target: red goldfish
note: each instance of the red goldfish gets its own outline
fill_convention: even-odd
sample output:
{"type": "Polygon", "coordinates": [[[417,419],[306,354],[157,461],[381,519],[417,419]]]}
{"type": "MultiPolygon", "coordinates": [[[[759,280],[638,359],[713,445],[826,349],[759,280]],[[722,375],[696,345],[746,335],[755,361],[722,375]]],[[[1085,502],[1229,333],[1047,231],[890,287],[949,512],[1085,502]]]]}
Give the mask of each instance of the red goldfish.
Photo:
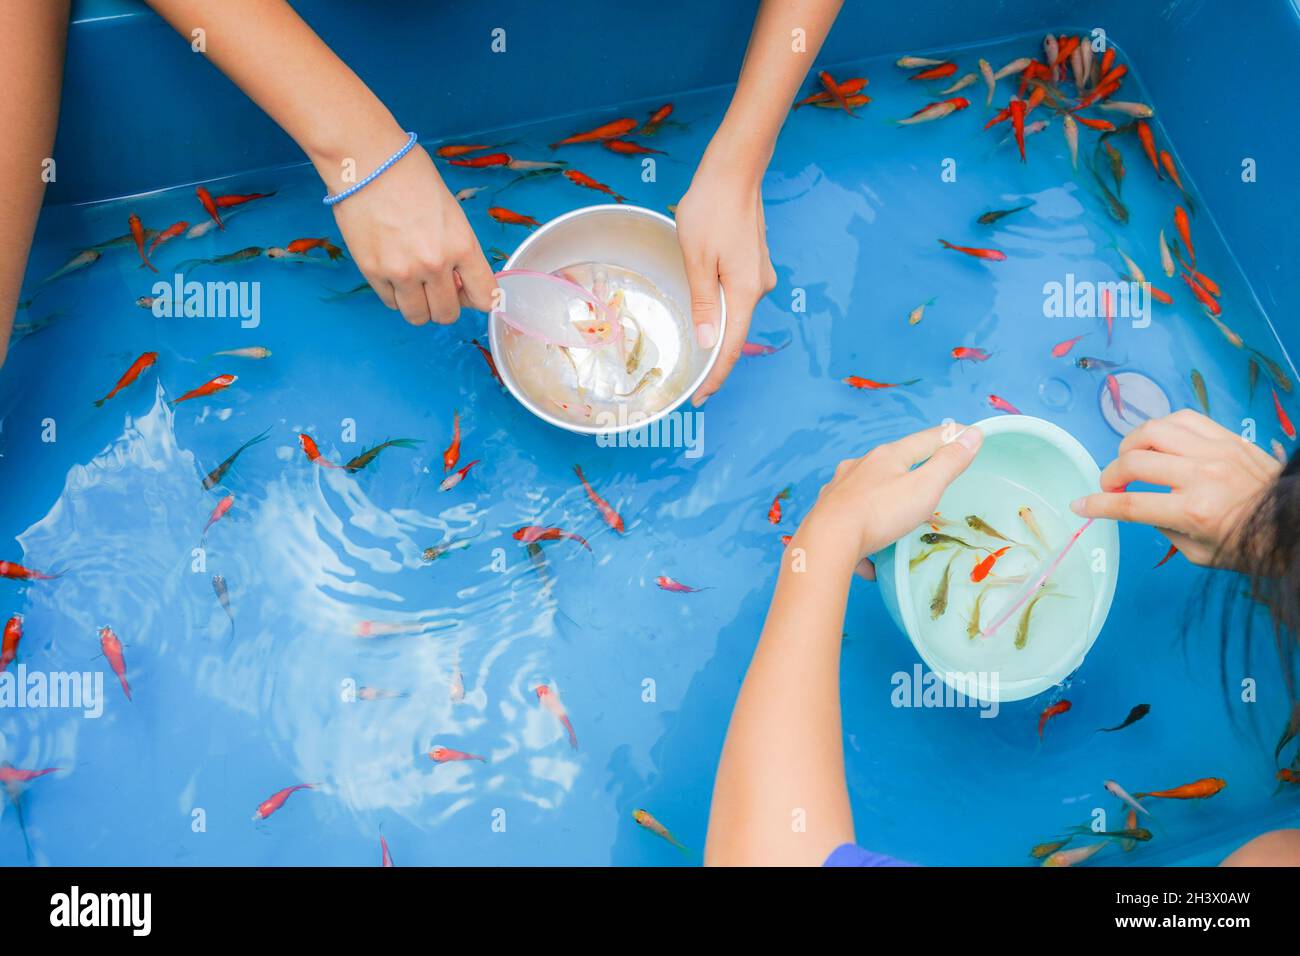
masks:
{"type": "Polygon", "coordinates": [[[205,397],[228,387],[236,381],[238,377],[232,374],[221,374],[208,382],[186,393],[169,403],[173,407],[177,404],[198,397],[205,397]]]}
{"type": "Polygon", "coordinates": [[[220,229],[224,230],[224,225],[221,219],[217,206],[208,190],[202,186],[198,186],[195,191],[198,198],[205,211],[220,229]]]}
{"type": "Polygon", "coordinates": [[[1139,141],[1144,152],[1156,172],[1158,177],[1162,178],[1153,134],[1149,125],[1145,120],[1136,120],[1136,128],[1139,141]]]}
{"type": "Polygon", "coordinates": [[[463,159],[453,159],[449,161],[451,165],[469,168],[486,168],[500,166],[507,166],[512,162],[512,158],[508,153],[499,152],[463,159]]]}
{"type": "Polygon", "coordinates": [[[473,460],[458,470],[451,474],[447,475],[439,485],[439,491],[447,491],[456,486],[463,481],[472,467],[482,461],[480,460],[473,460]]]}
{"type": "Polygon", "coordinates": [[[52,575],[29,569],[17,563],[0,560],[0,577],[18,580],[52,580],[61,577],[61,573],[52,575]]]}
{"type": "Polygon", "coordinates": [[[665,151],[648,148],[638,143],[626,140],[606,140],[601,144],[609,151],[622,155],[648,155],[652,154],[667,155],[665,151]]]}
{"type": "Polygon", "coordinates": [[[1175,224],[1181,238],[1189,253],[1193,265],[1195,265],[1196,257],[1195,251],[1190,236],[1190,225],[1187,213],[1181,206],[1175,206],[1174,217],[1175,224]]]}
{"type": "Polygon", "coordinates": [[[1038,736],[1042,741],[1044,727],[1049,720],[1070,710],[1072,705],[1069,700],[1062,700],[1042,710],[1038,725],[1038,736]]]}
{"type": "Polygon", "coordinates": [[[428,753],[428,757],[438,763],[476,760],[486,763],[488,762],[486,758],[480,755],[460,751],[440,746],[433,746],[428,753]]]}
{"type": "Polygon", "coordinates": [[[339,466],[323,458],[314,439],[308,435],[303,433],[299,435],[299,443],[310,462],[325,467],[338,468],[339,466]]]}
{"type": "Polygon", "coordinates": [[[269,797],[258,806],[252,818],[254,820],[264,820],[281,808],[292,794],[301,789],[315,789],[313,784],[298,784],[281,790],[269,797]]]}
{"type": "Polygon", "coordinates": [[[629,118],[620,118],[589,131],[572,135],[555,143],[551,144],[551,148],[556,148],[560,146],[594,142],[619,138],[629,133],[636,128],[638,124],[636,120],[629,118]]]}
{"type": "Polygon", "coordinates": [[[823,70],[818,73],[818,78],[824,89],[834,100],[838,106],[851,116],[854,115],[852,108],[846,99],[846,94],[829,73],[823,70]]]}
{"type": "Polygon", "coordinates": [[[1022,163],[1026,162],[1025,147],[1025,124],[1026,106],[1024,102],[1018,99],[1012,99],[1009,105],[1010,115],[1016,140],[1022,163]]]}
{"type": "Polygon", "coordinates": [[[27,783],[51,773],[57,772],[63,768],[46,768],[38,770],[17,768],[7,765],[0,765],[0,783],[8,788],[27,783]]]}
{"type": "Polygon", "coordinates": [[[654,111],[641,130],[641,135],[651,135],[656,132],[665,120],[672,114],[674,107],[672,103],[667,103],[654,111]]]}
{"type": "Polygon", "coordinates": [[[264,198],[269,198],[277,194],[274,192],[268,193],[231,194],[215,197],[214,202],[215,206],[219,209],[223,209],[238,206],[256,200],[264,198]]]}
{"type": "Polygon", "coordinates": [[[997,410],[1010,414],[1021,414],[1018,408],[1005,400],[994,394],[990,394],[987,399],[990,406],[997,410]]]}
{"type": "Polygon", "coordinates": [[[1284,433],[1288,439],[1294,441],[1297,435],[1295,427],[1282,406],[1275,390],[1271,390],[1276,413],[1280,425],[1284,433]]]}
{"type": "Polygon", "coordinates": [[[959,246],[950,243],[940,238],[939,243],[946,248],[976,258],[992,261],[1003,261],[1007,258],[1005,254],[998,250],[959,246]]]}
{"type": "Polygon", "coordinates": [[[596,508],[607,525],[620,534],[625,533],[624,521],[617,511],[604,499],[598,494],[585,478],[580,466],[575,464],[574,470],[589,498],[596,508]]]}
{"type": "Polygon", "coordinates": [[[1223,779],[1210,777],[1199,780],[1167,790],[1135,794],[1136,798],[1140,799],[1152,797],[1170,799],[1204,799],[1215,795],[1220,792],[1226,787],[1226,783],[1223,779]]]}
{"type": "Polygon", "coordinates": [[[469,344],[472,344],[480,353],[488,366],[490,372],[500,385],[505,388],[504,382],[497,368],[491,352],[476,339],[471,339],[469,344]]]}
{"type": "Polygon", "coordinates": [[[1058,358],[1063,357],[1069,353],[1077,342],[1087,334],[1068,339],[1056,344],[1051,351],[1052,356],[1058,358]]]}
{"type": "Polygon", "coordinates": [[[203,533],[204,538],[213,525],[228,513],[235,500],[234,494],[229,494],[220,501],[213,510],[205,527],[203,533]]]}
{"type": "Polygon", "coordinates": [[[190,224],[186,221],[178,221],[156,235],[148,250],[151,255],[158,246],[174,238],[187,230],[190,224]]]}
{"type": "Polygon", "coordinates": [[[668,576],[663,575],[656,577],[655,582],[658,587],[663,590],[676,593],[696,593],[706,589],[691,587],[681,583],[668,576]]]}
{"type": "Polygon", "coordinates": [[[453,469],[459,460],[461,439],[458,410],[454,412],[453,433],[452,441],[443,454],[444,471],[449,472],[453,469]]]}
{"type": "Polygon", "coordinates": [[[1005,546],[990,553],[976,564],[971,571],[970,579],[974,584],[982,581],[988,576],[997,560],[1007,552],[1010,546],[1005,546]]]}
{"type": "Polygon", "coordinates": [[[385,838],[381,834],[381,866],[386,868],[395,866],[385,838]]]}
{"type": "Polygon", "coordinates": [[[854,388],[873,390],[907,386],[920,382],[919,378],[912,379],[897,383],[885,383],[872,380],[857,376],[848,376],[842,380],[854,388]]]}
{"type": "Polygon", "coordinates": [[[580,544],[589,551],[593,551],[586,539],[579,535],[565,531],[561,528],[532,525],[519,528],[513,534],[514,540],[527,544],[532,544],[542,541],[549,541],[565,539],[571,540],[580,544]]]}
{"type": "MultiPolygon", "coordinates": [[[[860,93],[868,83],[868,79],[859,77],[847,79],[836,84],[839,92],[843,97],[848,98],[860,93]]],[[[796,109],[803,105],[828,103],[834,100],[832,93],[822,90],[796,102],[792,107],[796,109]]]]}
{"type": "Polygon", "coordinates": [[[946,62],[936,66],[922,70],[912,75],[908,80],[924,80],[941,79],[951,76],[956,73],[957,67],[955,63],[951,62],[946,62]]]}
{"type": "Polygon", "coordinates": [[[1108,373],[1105,378],[1105,384],[1113,404],[1118,415],[1122,418],[1125,412],[1125,406],[1123,402],[1119,383],[1114,375],[1108,373]]]}
{"type": "Polygon", "coordinates": [[[131,213],[128,220],[131,235],[135,243],[143,264],[156,273],[158,271],[149,260],[146,253],[144,244],[145,240],[143,225],[138,215],[131,213]]]}
{"type": "Polygon", "coordinates": [[[985,361],[990,357],[990,353],[981,348],[971,347],[956,347],[951,350],[951,357],[956,360],[967,360],[979,362],[985,361]]]}
{"type": "Polygon", "coordinates": [[[1113,327],[1115,315],[1112,306],[1112,301],[1109,289],[1102,289],[1102,310],[1107,332],[1107,343],[1108,347],[1112,343],[1113,331],[1113,327]]]}
{"type": "Polygon", "coordinates": [[[1222,312],[1222,308],[1216,299],[1192,277],[1182,272],[1181,277],[1191,290],[1196,298],[1209,314],[1216,317],[1222,312]]]}
{"type": "Polygon", "coordinates": [[[768,521],[774,525],[779,524],[782,518],[782,513],[781,502],[790,498],[792,489],[791,486],[787,486],[774,497],[767,516],[768,521]]]}
{"type": "Polygon", "coordinates": [[[1073,119],[1080,124],[1092,129],[1107,132],[1113,132],[1117,128],[1110,121],[1102,119],[1091,118],[1080,115],[1073,115],[1073,119]]]}
{"type": "Polygon", "coordinates": [[[435,149],[435,155],[440,158],[449,159],[475,152],[497,148],[496,146],[489,144],[448,144],[435,149]]]}
{"type": "Polygon", "coordinates": [[[576,169],[567,169],[562,173],[566,178],[576,185],[594,190],[611,196],[618,203],[625,203],[625,197],[621,196],[605,185],[576,169]]]}
{"type": "Polygon", "coordinates": [[[144,371],[156,362],[159,353],[153,352],[145,352],[138,357],[121,377],[109,393],[94,403],[96,407],[100,407],[106,402],[115,396],[119,391],[135,382],[144,371]]]}
{"type": "Polygon", "coordinates": [[[573,726],[562,704],[551,689],[546,685],[538,685],[534,690],[541,704],[560,721],[567,732],[570,745],[572,749],[578,749],[578,743],[573,726]]]}
{"type": "Polygon", "coordinates": [[[522,225],[531,228],[535,228],[541,225],[535,218],[515,212],[506,208],[494,206],[488,208],[487,212],[491,218],[500,223],[510,225],[522,225]]]}
{"type": "Polygon", "coordinates": [[[330,242],[328,238],[300,238],[292,241],[284,248],[287,253],[297,255],[304,255],[316,248],[323,250],[331,261],[337,260],[343,256],[343,250],[330,242]]]}
{"type": "Polygon", "coordinates": [[[110,627],[102,627],[99,633],[102,652],[119,681],[128,701],[132,701],[132,694],[126,676],[126,668],[120,640],[110,627]]]}
{"type": "Polygon", "coordinates": [[[4,628],[3,635],[3,640],[0,644],[0,672],[4,671],[16,658],[18,647],[23,635],[23,618],[21,614],[15,614],[9,619],[4,628]]]}

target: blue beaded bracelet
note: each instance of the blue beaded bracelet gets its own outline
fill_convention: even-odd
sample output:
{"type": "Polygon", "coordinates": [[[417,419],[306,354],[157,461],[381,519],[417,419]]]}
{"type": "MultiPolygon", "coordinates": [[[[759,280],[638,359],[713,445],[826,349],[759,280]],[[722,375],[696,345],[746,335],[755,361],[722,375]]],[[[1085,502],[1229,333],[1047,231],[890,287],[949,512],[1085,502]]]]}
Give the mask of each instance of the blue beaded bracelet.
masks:
{"type": "Polygon", "coordinates": [[[328,206],[333,206],[357,192],[373,181],[385,172],[413,148],[417,141],[417,132],[409,132],[407,142],[399,150],[386,160],[376,169],[364,178],[348,188],[336,194],[323,197],[322,202],[328,206]]]}

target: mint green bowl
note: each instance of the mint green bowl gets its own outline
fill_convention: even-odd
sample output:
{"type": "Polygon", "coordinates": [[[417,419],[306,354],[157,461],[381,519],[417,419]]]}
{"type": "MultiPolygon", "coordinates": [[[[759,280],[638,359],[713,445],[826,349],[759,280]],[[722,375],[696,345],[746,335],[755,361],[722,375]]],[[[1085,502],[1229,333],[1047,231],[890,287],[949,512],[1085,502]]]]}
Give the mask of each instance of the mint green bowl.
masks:
{"type": "MultiPolygon", "coordinates": [[[[1119,561],[1119,537],[1116,522],[1097,520],[1073,547],[1096,555],[1101,548],[1104,565],[1095,584],[1089,622],[1080,639],[1062,647],[1053,667],[1031,679],[991,682],[973,679],[968,672],[949,670],[921,634],[910,585],[909,563],[917,537],[914,533],[873,555],[881,598],[896,625],[908,636],[925,665],[955,690],[975,700],[1015,701],[1031,697],[1060,683],[1081,664],[1099,634],[1110,609],[1118,577],[1119,561]]],[[[971,491],[971,483],[985,481],[991,475],[1009,476],[1047,501],[1057,503],[1075,527],[1084,521],[1067,512],[1070,501],[1099,489],[1100,470],[1092,457],[1075,438],[1051,422],[1025,415],[1006,415],[975,422],[985,439],[971,466],[949,487],[937,510],[946,514],[943,503],[960,490],[971,491]]]]}

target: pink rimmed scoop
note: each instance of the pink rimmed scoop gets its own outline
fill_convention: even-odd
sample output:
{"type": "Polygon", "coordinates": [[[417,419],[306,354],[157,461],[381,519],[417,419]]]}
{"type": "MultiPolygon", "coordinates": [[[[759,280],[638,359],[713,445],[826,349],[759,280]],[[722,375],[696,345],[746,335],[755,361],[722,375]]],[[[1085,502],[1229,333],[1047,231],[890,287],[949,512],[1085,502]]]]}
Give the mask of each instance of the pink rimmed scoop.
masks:
{"type": "Polygon", "coordinates": [[[1018,611],[1042,587],[1055,572],[1069,551],[1083,534],[1092,525],[1094,519],[1088,518],[1070,537],[1061,548],[1042,563],[1037,573],[1027,576],[1025,584],[1010,598],[1007,604],[981,632],[982,637],[990,637],[1018,611]]]}
{"type": "Polygon", "coordinates": [[[491,311],[514,330],[552,345],[570,348],[598,349],[622,341],[622,327],[618,306],[605,304],[582,286],[555,274],[526,270],[505,270],[496,275],[501,294],[496,307],[491,311]]]}

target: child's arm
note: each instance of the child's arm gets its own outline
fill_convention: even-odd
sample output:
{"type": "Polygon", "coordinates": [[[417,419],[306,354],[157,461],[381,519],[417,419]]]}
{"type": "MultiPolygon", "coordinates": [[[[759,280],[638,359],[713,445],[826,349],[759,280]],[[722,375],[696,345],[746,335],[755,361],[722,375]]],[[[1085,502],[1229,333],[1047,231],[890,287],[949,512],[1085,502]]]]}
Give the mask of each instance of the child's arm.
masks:
{"type": "Polygon", "coordinates": [[[734,708],[715,783],[704,861],[711,865],[819,865],[836,846],[853,841],[854,831],[844,772],[839,695],[839,666],[843,620],[851,576],[862,559],[920,526],[933,511],[944,489],[971,462],[982,438],[977,429],[967,429],[945,444],[957,426],[940,426],[876,448],[865,457],[842,462],[785,551],[776,592],[755,653],[734,708]]]}
{"type": "Polygon", "coordinates": [[[693,398],[697,406],[719,389],[738,360],[756,303],[775,287],[776,277],[767,248],[760,185],[779,132],[800,84],[804,81],[842,5],[842,0],[764,0],[758,13],[733,99],[694,176],[690,188],[678,205],[676,217],[691,290],[691,308],[700,347],[711,348],[716,341],[719,318],[719,283],[726,296],[727,324],[720,358],[693,398]]]}
{"type": "MultiPolygon", "coordinates": [[[[165,19],[188,40],[196,28],[205,31],[206,56],[297,142],[314,164],[329,193],[336,193],[352,183],[343,180],[344,162],[354,164],[356,181],[369,174],[406,142],[406,133],[376,96],[283,0],[146,0],[165,19]]],[[[487,312],[496,282],[460,206],[444,185],[427,152],[417,146],[378,179],[334,207],[336,219],[355,262],[384,303],[413,323],[456,321],[461,304],[487,312]]]]}

